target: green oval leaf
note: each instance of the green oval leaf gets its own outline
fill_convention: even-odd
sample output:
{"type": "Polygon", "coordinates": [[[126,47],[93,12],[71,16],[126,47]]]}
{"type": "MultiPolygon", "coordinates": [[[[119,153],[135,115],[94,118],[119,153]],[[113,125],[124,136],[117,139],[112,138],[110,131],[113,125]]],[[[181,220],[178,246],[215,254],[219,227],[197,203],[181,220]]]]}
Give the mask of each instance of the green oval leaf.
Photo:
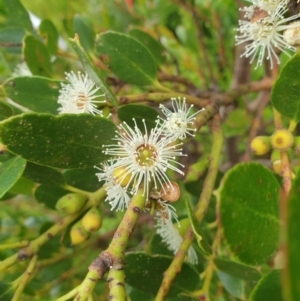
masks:
{"type": "Polygon", "coordinates": [[[296,122],[300,122],[300,96],[299,92],[300,88],[300,80],[299,82],[300,74],[300,52],[298,51],[287,63],[282,69],[278,78],[273,86],[271,93],[271,101],[274,107],[283,115],[295,121],[296,122]]]}
{"type": "Polygon", "coordinates": [[[44,20],[40,23],[39,28],[39,33],[42,37],[44,40],[50,54],[55,55],[57,51],[58,45],[57,46],[59,35],[53,23],[49,20],[44,20]]]}
{"type": "Polygon", "coordinates": [[[140,42],[145,45],[150,52],[157,63],[157,65],[159,65],[165,61],[165,56],[164,58],[163,53],[165,50],[161,44],[154,38],[151,35],[144,31],[136,28],[129,30],[130,37],[131,36],[135,38],[140,42]]]}
{"type": "Polygon", "coordinates": [[[12,116],[13,116],[14,112],[13,108],[9,105],[3,102],[0,102],[0,121],[8,118],[12,116]]]}
{"type": "Polygon", "coordinates": [[[87,73],[96,86],[99,87],[105,96],[106,100],[112,104],[113,106],[117,106],[118,102],[114,95],[105,81],[95,69],[89,58],[80,46],[79,43],[79,38],[77,34],[74,39],[70,39],[70,44],[76,53],[84,69],[87,73]]]}
{"type": "Polygon", "coordinates": [[[300,260],[299,254],[300,248],[299,234],[300,228],[300,218],[299,220],[300,212],[299,200],[300,190],[300,173],[298,173],[296,178],[293,183],[288,200],[287,209],[287,252],[286,256],[287,264],[286,277],[287,275],[286,289],[285,293],[288,300],[300,300],[300,276],[299,272],[300,260]]]}
{"type": "Polygon", "coordinates": [[[34,193],[35,198],[38,202],[43,204],[49,208],[56,211],[55,207],[56,203],[60,197],[61,197],[68,193],[68,191],[64,190],[64,189],[57,185],[51,184],[41,184],[41,185],[37,187],[34,193]]]}
{"type": "Polygon", "coordinates": [[[3,197],[6,192],[16,183],[23,173],[24,170],[26,165],[26,160],[20,157],[15,157],[5,162],[0,165],[0,198],[3,197]]]}
{"type": "Polygon", "coordinates": [[[46,46],[39,40],[35,37],[31,35],[29,35],[25,37],[24,42],[23,54],[28,67],[32,74],[41,76],[50,77],[51,75],[52,64],[50,60],[50,54],[46,46]]]}
{"type": "Polygon", "coordinates": [[[110,31],[100,35],[96,42],[96,49],[98,53],[102,58],[107,67],[122,80],[128,83],[140,86],[153,85],[156,80],[156,64],[149,50],[142,44],[135,39],[127,35],[122,34],[110,31]]]}
{"type": "Polygon", "coordinates": [[[4,83],[4,89],[8,97],[17,103],[35,112],[56,114],[59,106],[57,102],[59,94],[60,87],[60,81],[52,80],[44,77],[31,76],[27,77],[17,77],[9,79],[4,83]]]}
{"type": "MultiPolygon", "coordinates": [[[[125,261],[126,261],[125,270],[126,278],[126,282],[133,287],[148,293],[156,294],[161,283],[164,271],[168,268],[174,258],[172,257],[160,255],[152,256],[143,252],[139,252],[135,253],[127,253],[125,261]]],[[[168,296],[175,296],[182,292],[188,292],[193,291],[199,286],[199,272],[191,264],[183,263],[181,270],[177,275],[173,282],[169,292],[168,291],[168,296]]]]}
{"type": "Polygon", "coordinates": [[[260,164],[254,163],[239,164],[227,172],[223,180],[223,186],[221,187],[219,195],[220,199],[220,216],[225,238],[231,251],[242,261],[251,265],[261,264],[268,260],[276,250],[278,245],[278,233],[279,229],[278,218],[278,203],[279,185],[276,179],[272,173],[260,164]]]}
{"type": "Polygon", "coordinates": [[[78,15],[75,15],[73,19],[73,23],[74,31],[75,32],[79,35],[80,45],[88,52],[89,52],[94,49],[94,44],[95,34],[90,23],[88,19],[78,15]]]}
{"type": "Polygon", "coordinates": [[[9,151],[13,153],[18,154],[24,158],[37,164],[60,168],[81,168],[89,166],[93,166],[107,159],[107,155],[101,152],[103,144],[110,144],[115,134],[116,126],[107,119],[90,115],[84,114],[75,115],[71,114],[56,116],[45,114],[37,114],[29,113],[13,117],[0,124],[0,138],[9,151]]]}
{"type": "Polygon", "coordinates": [[[38,183],[53,184],[64,184],[65,182],[63,175],[58,171],[52,168],[45,166],[35,164],[31,162],[28,162],[25,170],[23,176],[33,181],[38,183]]]}
{"type": "Polygon", "coordinates": [[[227,273],[221,271],[217,271],[217,274],[222,284],[227,291],[233,296],[240,299],[244,299],[245,296],[243,295],[245,294],[244,289],[244,285],[241,279],[235,277],[227,273]]]}
{"type": "MultiPolygon", "coordinates": [[[[281,289],[280,276],[280,272],[279,270],[275,270],[262,277],[261,279],[258,283],[257,285],[251,293],[250,298],[248,298],[252,301],[285,301],[282,297],[281,289]]],[[[288,299],[296,301],[298,299],[288,299]]]]}
{"type": "Polygon", "coordinates": [[[101,183],[96,175],[97,171],[94,167],[87,167],[89,168],[67,170],[63,173],[66,183],[70,185],[85,191],[93,192],[100,188],[103,184],[104,183],[101,183]]]}
{"type": "Polygon", "coordinates": [[[14,25],[25,29],[28,31],[32,31],[33,29],[29,14],[27,10],[24,7],[19,0],[3,0],[3,3],[8,13],[9,19],[10,24],[14,24],[14,25]]]}
{"type": "Polygon", "coordinates": [[[218,258],[214,258],[214,263],[218,270],[220,270],[237,278],[238,278],[242,279],[246,281],[251,285],[252,285],[256,284],[259,279],[261,278],[261,274],[257,270],[252,267],[236,262],[225,259],[218,258]]]}
{"type": "Polygon", "coordinates": [[[141,105],[132,104],[126,105],[120,107],[118,110],[118,115],[119,119],[126,122],[130,127],[134,128],[135,124],[133,120],[134,118],[139,129],[143,131],[144,127],[143,121],[141,120],[144,120],[148,130],[155,127],[156,125],[156,121],[158,117],[158,112],[153,108],[141,105]]]}

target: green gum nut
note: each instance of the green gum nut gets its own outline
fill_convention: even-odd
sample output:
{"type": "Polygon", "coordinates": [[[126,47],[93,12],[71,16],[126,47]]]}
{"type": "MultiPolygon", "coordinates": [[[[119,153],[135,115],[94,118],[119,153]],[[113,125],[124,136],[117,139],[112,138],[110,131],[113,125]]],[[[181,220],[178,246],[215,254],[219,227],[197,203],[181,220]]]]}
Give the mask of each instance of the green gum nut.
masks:
{"type": "Polygon", "coordinates": [[[73,214],[79,212],[87,201],[87,197],[84,195],[76,193],[70,193],[65,195],[58,200],[56,204],[56,208],[58,212],[62,213],[65,215],[73,214]]]}
{"type": "Polygon", "coordinates": [[[96,208],[92,208],[86,213],[82,219],[82,225],[86,231],[91,232],[92,232],[96,231],[100,229],[102,224],[102,220],[101,215],[98,209],[96,208]]]}
{"type": "Polygon", "coordinates": [[[190,225],[190,222],[188,218],[185,218],[179,221],[180,225],[180,227],[177,222],[174,225],[174,226],[178,231],[182,238],[190,225]]]}
{"type": "Polygon", "coordinates": [[[81,221],[79,221],[73,225],[70,231],[70,235],[71,245],[77,245],[83,242],[87,239],[88,239],[89,235],[88,231],[83,227],[81,221]]]}
{"type": "Polygon", "coordinates": [[[291,147],[292,147],[294,142],[294,138],[293,136],[288,130],[284,129],[278,129],[272,134],[271,138],[271,142],[272,148],[281,152],[283,152],[287,150],[291,147]]]}
{"type": "Polygon", "coordinates": [[[271,144],[270,137],[268,136],[256,136],[251,142],[250,146],[251,150],[254,154],[259,156],[264,155],[269,152],[271,148],[271,144]]]}

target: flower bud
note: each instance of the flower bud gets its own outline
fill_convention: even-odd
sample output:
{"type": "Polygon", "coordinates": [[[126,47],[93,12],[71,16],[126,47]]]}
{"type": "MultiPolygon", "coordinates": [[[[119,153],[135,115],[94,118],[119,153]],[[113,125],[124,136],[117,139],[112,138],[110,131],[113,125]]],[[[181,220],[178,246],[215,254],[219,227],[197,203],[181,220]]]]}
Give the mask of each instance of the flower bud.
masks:
{"type": "Polygon", "coordinates": [[[251,149],[252,152],[256,155],[263,155],[269,152],[271,148],[270,137],[266,136],[257,136],[252,140],[250,145],[251,149]]]}
{"type": "Polygon", "coordinates": [[[87,200],[87,197],[84,195],[76,193],[68,193],[62,197],[57,201],[56,206],[57,211],[58,211],[66,215],[73,214],[79,212],[82,207],[83,207],[87,200]]]}
{"type": "Polygon", "coordinates": [[[172,181],[169,183],[164,183],[161,188],[160,193],[161,197],[163,200],[171,202],[175,202],[179,199],[180,195],[180,188],[176,182],[172,181]]]}
{"type": "Polygon", "coordinates": [[[177,223],[174,224],[174,227],[178,230],[179,234],[183,237],[186,231],[190,225],[190,223],[189,218],[185,218],[181,220],[180,219],[179,224],[177,223]]]}
{"type": "Polygon", "coordinates": [[[124,187],[129,183],[131,176],[126,170],[124,167],[118,167],[113,170],[112,174],[117,183],[124,187]]]}
{"type": "Polygon", "coordinates": [[[272,167],[275,173],[279,175],[281,175],[281,166],[282,164],[280,159],[276,160],[272,162],[272,167]]]}
{"type": "Polygon", "coordinates": [[[82,225],[86,231],[91,232],[99,230],[102,224],[102,221],[100,213],[98,209],[96,208],[92,208],[86,213],[82,219],[82,225]]]}
{"type": "Polygon", "coordinates": [[[79,244],[83,242],[89,237],[89,233],[86,230],[82,225],[81,221],[79,221],[73,225],[70,231],[70,233],[71,245],[75,245],[79,244]]]}
{"type": "Polygon", "coordinates": [[[289,45],[294,46],[300,46],[300,21],[294,21],[289,24],[289,27],[293,27],[288,29],[284,31],[283,36],[283,38],[289,45]]]}
{"type": "Polygon", "coordinates": [[[293,136],[288,130],[284,129],[279,129],[274,132],[271,137],[271,144],[273,148],[274,149],[280,151],[285,151],[290,148],[293,144],[294,140],[293,136]]]}

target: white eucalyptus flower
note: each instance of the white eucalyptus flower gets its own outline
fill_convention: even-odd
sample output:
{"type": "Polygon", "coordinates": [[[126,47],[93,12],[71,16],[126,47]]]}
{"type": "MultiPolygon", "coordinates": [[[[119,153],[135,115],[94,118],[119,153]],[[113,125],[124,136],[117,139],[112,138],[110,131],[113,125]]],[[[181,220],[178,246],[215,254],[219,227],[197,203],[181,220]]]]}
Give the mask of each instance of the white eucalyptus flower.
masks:
{"type": "Polygon", "coordinates": [[[295,15],[288,18],[284,18],[284,14],[287,12],[286,1],[280,1],[275,10],[271,13],[260,9],[258,11],[256,6],[250,7],[246,17],[250,20],[239,20],[240,27],[236,30],[241,34],[236,37],[236,44],[240,44],[246,42],[251,42],[245,46],[246,50],[242,56],[251,57],[250,64],[254,61],[255,57],[258,57],[257,61],[256,68],[262,64],[265,57],[270,61],[271,68],[273,68],[273,60],[275,59],[279,65],[280,62],[276,50],[277,49],[283,52],[289,56],[292,56],[285,50],[288,49],[294,52],[296,49],[284,40],[282,32],[287,29],[296,27],[296,25],[290,24],[286,24],[300,16],[300,15],[295,15]],[[252,8],[252,16],[250,11],[252,8]]]}
{"type": "Polygon", "coordinates": [[[279,5],[285,5],[287,4],[287,0],[246,0],[246,1],[251,3],[251,5],[247,7],[240,9],[241,11],[245,11],[245,17],[248,17],[250,20],[255,8],[259,8],[261,10],[265,11],[269,14],[270,14],[274,13],[279,5]]]}
{"type": "Polygon", "coordinates": [[[120,210],[121,211],[128,207],[128,204],[130,200],[130,197],[126,190],[122,185],[118,178],[114,172],[114,161],[109,161],[102,164],[101,168],[94,166],[102,172],[96,174],[98,177],[99,181],[105,181],[105,188],[107,195],[105,200],[111,205],[111,210],[117,209],[116,211],[120,210]]]}
{"type": "Polygon", "coordinates": [[[106,96],[97,93],[99,89],[94,83],[88,76],[86,72],[84,76],[81,72],[77,72],[77,76],[74,72],[69,72],[71,73],[66,73],[66,78],[69,82],[68,84],[62,83],[62,86],[58,100],[58,103],[62,106],[58,109],[60,114],[65,113],[75,113],[73,114],[88,113],[94,115],[98,114],[102,116],[102,111],[97,109],[97,104],[101,103],[105,103],[105,101],[96,99],[106,96]]]}
{"type": "Polygon", "coordinates": [[[130,193],[135,194],[139,188],[143,186],[144,192],[148,199],[150,183],[155,188],[161,187],[166,182],[171,184],[166,172],[169,169],[182,174],[184,173],[176,166],[183,167],[183,165],[179,163],[174,159],[178,156],[183,156],[181,150],[181,144],[174,145],[174,140],[163,135],[163,127],[157,123],[155,127],[148,133],[144,119],[144,134],[138,127],[134,119],[135,125],[133,129],[124,122],[118,126],[119,130],[114,139],[118,143],[102,147],[106,147],[105,154],[114,156],[116,160],[112,167],[115,169],[121,168],[122,173],[119,177],[119,181],[124,181],[126,177],[126,189],[131,189],[130,193]]]}
{"type": "Polygon", "coordinates": [[[186,139],[186,135],[194,136],[196,129],[193,127],[194,121],[196,118],[195,116],[200,112],[205,109],[200,110],[195,113],[191,114],[192,105],[188,107],[186,103],[186,98],[181,99],[180,97],[176,98],[171,98],[173,111],[169,109],[162,104],[159,106],[165,116],[165,118],[158,117],[163,122],[164,126],[164,134],[171,136],[174,140],[179,139],[181,140],[186,139]]]}
{"type": "MultiPolygon", "coordinates": [[[[171,220],[167,220],[164,223],[160,217],[156,217],[156,232],[162,237],[162,241],[167,244],[168,249],[173,252],[176,253],[180,246],[183,240],[178,230],[174,225],[171,220]]],[[[196,264],[198,263],[198,259],[197,254],[195,250],[191,245],[187,252],[186,260],[192,264],[196,264]]]]}

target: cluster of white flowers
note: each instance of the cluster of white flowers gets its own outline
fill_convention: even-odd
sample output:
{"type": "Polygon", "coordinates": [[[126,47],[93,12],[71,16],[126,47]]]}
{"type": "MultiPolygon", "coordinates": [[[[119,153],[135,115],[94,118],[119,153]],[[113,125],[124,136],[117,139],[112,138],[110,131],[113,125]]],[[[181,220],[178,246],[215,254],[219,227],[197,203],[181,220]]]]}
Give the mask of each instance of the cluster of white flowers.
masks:
{"type": "Polygon", "coordinates": [[[100,180],[105,182],[107,196],[106,200],[111,204],[113,210],[115,208],[121,210],[127,207],[129,198],[137,193],[138,189],[143,188],[143,193],[148,201],[150,188],[159,189],[166,184],[172,186],[166,173],[168,169],[183,175],[183,165],[176,161],[176,157],[184,156],[181,146],[182,142],[175,142],[179,139],[182,140],[188,135],[193,135],[195,130],[192,126],[198,112],[191,115],[190,110],[187,106],[185,100],[172,98],[173,112],[163,106],[162,112],[166,117],[165,121],[159,116],[155,127],[148,131],[144,119],[143,121],[144,125],[142,130],[138,128],[135,119],[133,129],[125,122],[119,125],[117,133],[114,139],[116,143],[103,146],[105,154],[113,156],[113,159],[109,160],[100,167],[101,172],[96,174],[100,180]],[[123,189],[124,193],[119,192],[123,189]]]}
{"type": "Polygon", "coordinates": [[[105,101],[100,99],[105,97],[105,95],[97,94],[99,88],[95,86],[95,83],[88,77],[87,73],[83,74],[79,71],[76,76],[75,72],[66,73],[66,78],[69,83],[68,84],[62,83],[62,87],[59,95],[58,102],[61,106],[58,110],[60,114],[67,113],[77,114],[84,113],[89,113],[94,115],[98,114],[102,117],[102,111],[97,108],[97,104],[105,103],[105,101]]]}
{"type": "MultiPolygon", "coordinates": [[[[104,181],[105,188],[107,193],[106,200],[111,206],[111,210],[123,210],[128,207],[129,202],[132,196],[136,194],[139,189],[143,188],[143,195],[146,196],[145,210],[154,210],[155,214],[157,233],[160,234],[170,250],[177,251],[182,239],[176,228],[173,227],[172,220],[179,221],[175,209],[163,196],[163,194],[170,196],[170,191],[180,188],[172,184],[167,174],[167,170],[171,170],[180,174],[184,174],[182,170],[184,166],[176,160],[176,157],[185,156],[182,152],[182,142],[177,141],[194,135],[196,129],[192,126],[197,114],[203,110],[192,113],[191,108],[187,106],[185,98],[183,100],[172,98],[172,110],[162,105],[160,105],[164,117],[158,117],[155,127],[149,131],[144,120],[142,129],[139,128],[135,120],[133,119],[134,126],[132,129],[125,121],[119,125],[116,135],[113,139],[115,142],[110,145],[103,145],[104,153],[114,157],[96,168],[101,171],[96,174],[100,181],[104,181]],[[163,192],[155,195],[152,191],[163,192]]],[[[190,248],[188,255],[188,262],[197,263],[197,257],[193,248],[190,248]]]]}
{"type": "Polygon", "coordinates": [[[279,65],[280,62],[276,50],[276,49],[285,53],[290,56],[286,49],[293,51],[296,50],[290,39],[290,34],[288,38],[283,33],[283,31],[299,29],[299,22],[288,23],[300,17],[300,14],[285,18],[285,14],[288,12],[287,5],[288,0],[246,0],[253,4],[240,10],[245,11],[244,20],[239,20],[239,27],[237,30],[240,34],[236,36],[236,44],[240,44],[245,42],[249,42],[245,47],[246,49],[242,56],[251,57],[250,63],[252,63],[257,56],[257,61],[256,68],[262,64],[265,57],[269,60],[271,68],[273,68],[273,60],[275,59],[279,65]]]}

